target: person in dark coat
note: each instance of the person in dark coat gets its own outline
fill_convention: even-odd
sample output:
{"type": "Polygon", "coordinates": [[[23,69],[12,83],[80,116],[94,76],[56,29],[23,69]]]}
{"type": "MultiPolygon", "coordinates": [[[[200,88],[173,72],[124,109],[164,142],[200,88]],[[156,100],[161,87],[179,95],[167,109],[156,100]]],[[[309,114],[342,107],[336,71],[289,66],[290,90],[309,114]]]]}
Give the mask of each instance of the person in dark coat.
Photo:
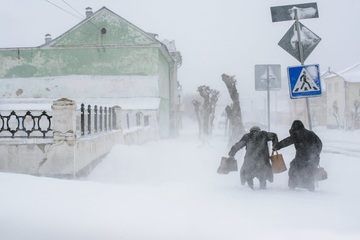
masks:
{"type": "Polygon", "coordinates": [[[273,149],[276,150],[295,144],[294,145],[296,151],[295,158],[291,161],[288,175],[289,173],[289,178],[288,185],[291,189],[295,189],[296,187],[305,188],[313,192],[315,188],[315,173],[320,161],[320,155],[322,148],[322,142],[318,136],[312,131],[305,129],[303,123],[299,120],[294,120],[289,131],[290,136],[282,140],[274,145],[273,149]]]}
{"type": "Polygon", "coordinates": [[[262,131],[259,127],[255,126],[250,129],[250,132],[244,135],[237,143],[232,146],[229,152],[229,157],[233,158],[235,155],[241,148],[246,147],[246,151],[243,164],[240,170],[240,174],[241,184],[243,185],[247,182],[249,187],[253,189],[254,185],[253,180],[256,176],[260,183],[260,189],[266,189],[266,181],[273,182],[273,175],[272,168],[270,163],[269,154],[268,141],[272,141],[273,147],[278,141],[277,134],[270,132],[262,131]]]}

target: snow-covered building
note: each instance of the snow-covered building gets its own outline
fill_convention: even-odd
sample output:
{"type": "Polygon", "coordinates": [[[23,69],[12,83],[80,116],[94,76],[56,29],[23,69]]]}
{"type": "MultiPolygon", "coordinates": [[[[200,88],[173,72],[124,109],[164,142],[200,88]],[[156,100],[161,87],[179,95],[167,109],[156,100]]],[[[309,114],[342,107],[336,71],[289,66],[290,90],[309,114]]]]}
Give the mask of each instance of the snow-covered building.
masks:
{"type": "Polygon", "coordinates": [[[127,113],[127,127],[131,125],[132,118],[138,124],[142,122],[151,123],[158,128],[159,137],[168,137],[176,134],[178,130],[180,105],[179,92],[181,88],[177,78],[177,71],[181,64],[181,54],[176,50],[174,41],[162,42],[156,39],[156,34],[148,33],[129,22],[107,8],[104,7],[93,13],[88,7],[85,19],[63,34],[53,40],[50,34],[46,34],[45,43],[37,47],[27,47],[5,48],[0,49],[0,66],[1,92],[0,99],[44,99],[49,100],[49,107],[54,100],[62,98],[72,99],[78,104],[91,102],[91,104],[114,105],[120,106],[127,113]]]}
{"type": "Polygon", "coordinates": [[[337,73],[333,72],[325,78],[326,86],[327,114],[327,126],[331,128],[340,128],[349,129],[360,128],[360,62],[359,62],[337,73]]]}

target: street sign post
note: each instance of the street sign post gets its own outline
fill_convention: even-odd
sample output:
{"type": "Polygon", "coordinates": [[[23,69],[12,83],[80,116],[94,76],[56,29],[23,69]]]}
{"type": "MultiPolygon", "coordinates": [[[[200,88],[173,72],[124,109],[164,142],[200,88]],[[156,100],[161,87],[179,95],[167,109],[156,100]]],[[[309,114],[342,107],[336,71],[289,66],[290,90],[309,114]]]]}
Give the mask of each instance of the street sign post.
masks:
{"type": "Polygon", "coordinates": [[[266,65],[255,65],[255,90],[258,91],[267,91],[267,95],[268,121],[268,131],[270,131],[270,90],[280,90],[281,88],[281,66],[278,64],[270,64],[266,65]]]}
{"type": "MultiPolygon", "coordinates": [[[[307,28],[299,22],[299,19],[314,18],[318,18],[318,11],[316,3],[309,3],[305,4],[289,5],[285,6],[271,7],[271,13],[273,22],[292,20],[296,20],[294,24],[279,43],[279,45],[287,51],[293,56],[300,61],[301,65],[303,66],[305,60],[317,45],[321,39],[307,28]]],[[[312,92],[315,91],[314,86],[308,85],[306,91],[304,87],[306,86],[307,78],[311,74],[304,73],[306,74],[299,77],[306,83],[303,87],[302,83],[297,91],[312,92]]],[[[312,126],[310,110],[308,98],[305,98],[306,102],[308,121],[309,125],[309,129],[312,130],[312,126]]],[[[298,93],[294,93],[295,95],[298,93]]]]}
{"type": "Polygon", "coordinates": [[[289,84],[289,90],[291,98],[301,98],[310,97],[321,96],[322,92],[321,87],[320,73],[318,64],[314,65],[306,65],[291,67],[287,68],[289,84]]]}

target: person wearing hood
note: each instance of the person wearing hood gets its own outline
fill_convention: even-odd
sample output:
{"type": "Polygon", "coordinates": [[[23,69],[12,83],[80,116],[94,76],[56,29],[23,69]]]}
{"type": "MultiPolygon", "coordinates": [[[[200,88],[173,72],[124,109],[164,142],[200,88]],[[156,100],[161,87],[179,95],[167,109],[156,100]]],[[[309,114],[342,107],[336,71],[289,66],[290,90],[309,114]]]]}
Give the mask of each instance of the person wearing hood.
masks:
{"type": "Polygon", "coordinates": [[[240,174],[241,184],[243,185],[247,182],[248,186],[253,189],[254,185],[253,180],[256,176],[260,183],[260,189],[266,189],[266,181],[273,182],[273,175],[272,168],[270,163],[269,154],[268,141],[272,141],[273,147],[278,141],[277,134],[271,132],[263,131],[257,126],[253,126],[250,130],[250,132],[244,135],[237,143],[232,146],[229,152],[229,157],[233,158],[238,151],[244,147],[246,147],[246,151],[243,164],[240,170],[240,174]]]}
{"type": "Polygon", "coordinates": [[[282,140],[273,146],[273,150],[279,150],[290,145],[294,144],[295,149],[296,151],[295,158],[290,162],[290,166],[288,174],[289,176],[288,185],[290,189],[301,188],[305,188],[311,191],[315,191],[315,173],[320,161],[320,155],[322,148],[322,142],[318,136],[312,131],[305,129],[303,123],[299,120],[294,120],[289,131],[290,136],[282,140]]]}

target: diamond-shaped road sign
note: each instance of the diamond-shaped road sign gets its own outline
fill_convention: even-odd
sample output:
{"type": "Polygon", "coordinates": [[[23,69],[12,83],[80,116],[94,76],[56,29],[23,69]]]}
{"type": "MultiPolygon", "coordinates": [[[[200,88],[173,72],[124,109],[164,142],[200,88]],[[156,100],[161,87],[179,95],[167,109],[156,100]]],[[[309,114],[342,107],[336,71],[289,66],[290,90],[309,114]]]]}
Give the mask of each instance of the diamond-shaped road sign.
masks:
{"type": "MultiPolygon", "coordinates": [[[[278,45],[288,52],[291,55],[301,62],[298,40],[298,36],[297,31],[296,24],[295,22],[292,26],[283,37],[279,42],[278,45]]],[[[306,27],[303,24],[299,23],[300,25],[300,37],[302,45],[303,53],[303,61],[305,61],[310,54],[315,48],[321,40],[322,39],[306,27]]]]}
{"type": "Polygon", "coordinates": [[[281,66],[278,64],[270,64],[268,65],[255,65],[255,90],[258,91],[267,91],[268,89],[268,83],[269,85],[269,90],[280,90],[281,88],[281,66]]]}
{"type": "Polygon", "coordinates": [[[319,65],[307,65],[292,67],[288,67],[288,73],[289,85],[290,97],[293,98],[312,97],[321,95],[321,85],[320,76],[319,65]]]}

